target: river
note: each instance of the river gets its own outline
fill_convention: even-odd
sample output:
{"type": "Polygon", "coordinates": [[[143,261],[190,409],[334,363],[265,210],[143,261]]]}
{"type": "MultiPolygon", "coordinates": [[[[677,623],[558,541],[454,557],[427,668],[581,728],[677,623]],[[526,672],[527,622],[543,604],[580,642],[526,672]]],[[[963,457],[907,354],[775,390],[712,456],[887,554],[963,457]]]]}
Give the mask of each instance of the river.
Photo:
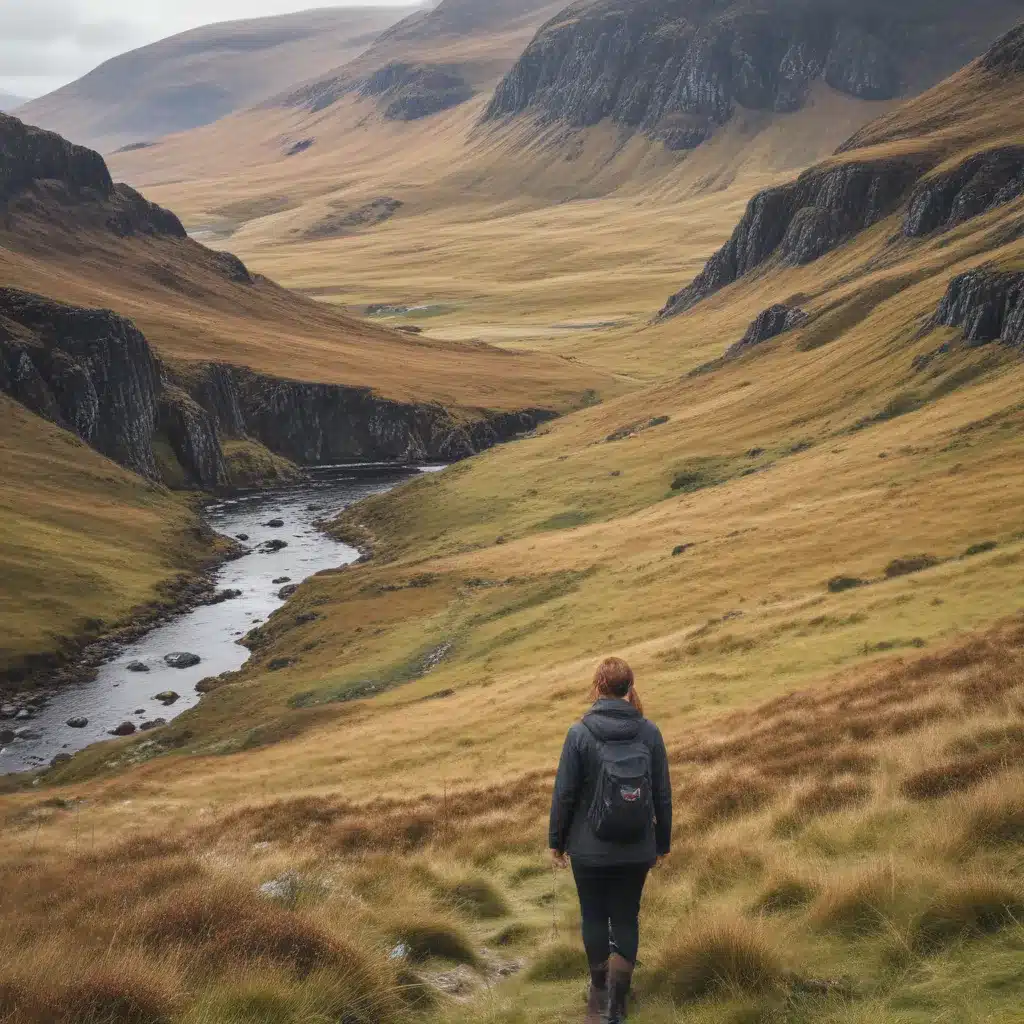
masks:
{"type": "Polygon", "coordinates": [[[20,699],[0,701],[32,712],[32,717],[0,721],[0,732],[28,731],[31,736],[0,743],[0,774],[37,769],[48,765],[57,754],[71,754],[92,743],[110,738],[110,731],[129,721],[137,727],[162,719],[169,721],[201,700],[194,687],[200,680],[242,668],[250,652],[238,642],[247,632],[266,621],[286,601],[279,595],[282,587],[297,584],[319,572],[352,563],[360,556],[354,548],[332,540],[315,525],[363,498],[388,491],[417,472],[437,470],[362,466],[321,468],[300,486],[251,493],[220,501],[206,508],[206,519],[216,531],[237,539],[242,534],[251,553],[223,565],[216,574],[217,589],[241,591],[240,597],[181,614],[130,645],[100,668],[95,680],[65,689],[34,710],[20,699]],[[200,656],[200,664],[183,669],[169,667],[164,656],[182,651],[200,656]],[[287,546],[268,554],[259,548],[270,541],[284,541],[287,546]],[[181,696],[169,705],[155,698],[168,690],[181,696]],[[67,724],[74,719],[87,719],[87,726],[76,728],[67,724]],[[132,663],[142,663],[147,671],[129,671],[132,663]],[[278,519],[284,526],[266,525],[278,519]]]}

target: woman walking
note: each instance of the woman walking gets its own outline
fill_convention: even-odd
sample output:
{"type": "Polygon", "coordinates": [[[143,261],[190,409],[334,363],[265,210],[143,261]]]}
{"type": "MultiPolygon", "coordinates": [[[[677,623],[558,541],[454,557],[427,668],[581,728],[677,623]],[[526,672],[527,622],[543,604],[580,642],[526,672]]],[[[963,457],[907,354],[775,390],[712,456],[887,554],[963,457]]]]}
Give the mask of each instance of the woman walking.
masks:
{"type": "Polygon", "coordinates": [[[596,670],[591,697],[595,704],[568,732],[561,755],[552,801],[548,844],[557,867],[572,867],[581,906],[583,939],[590,967],[591,981],[585,1020],[588,1024],[618,1024],[623,1018],[639,943],[639,908],[648,870],[669,853],[672,827],[672,798],[666,751],[659,728],[645,718],[630,667],[620,658],[607,658],[596,670]]]}

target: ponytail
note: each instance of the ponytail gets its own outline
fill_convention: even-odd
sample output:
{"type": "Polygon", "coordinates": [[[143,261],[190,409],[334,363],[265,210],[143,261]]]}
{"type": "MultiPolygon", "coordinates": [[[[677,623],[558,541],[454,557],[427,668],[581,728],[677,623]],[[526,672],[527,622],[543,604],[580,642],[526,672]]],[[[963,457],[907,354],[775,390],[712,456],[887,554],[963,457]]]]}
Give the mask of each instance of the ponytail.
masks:
{"type": "Polygon", "coordinates": [[[624,699],[642,715],[644,714],[643,703],[635,687],[632,669],[622,658],[610,657],[602,661],[596,670],[590,695],[592,701],[609,698],[624,699]]]}

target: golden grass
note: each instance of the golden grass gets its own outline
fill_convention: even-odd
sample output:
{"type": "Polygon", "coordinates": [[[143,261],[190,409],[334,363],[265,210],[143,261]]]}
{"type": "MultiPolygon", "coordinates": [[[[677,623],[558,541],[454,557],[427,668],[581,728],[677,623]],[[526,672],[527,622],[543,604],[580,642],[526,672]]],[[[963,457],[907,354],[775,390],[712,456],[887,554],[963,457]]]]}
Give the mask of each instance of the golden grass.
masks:
{"type": "Polygon", "coordinates": [[[186,500],[138,477],[91,450],[78,439],[31,414],[6,397],[0,395],[0,477],[4,481],[0,493],[0,620],[4,623],[0,645],[0,674],[53,664],[69,639],[100,633],[128,615],[136,606],[159,598],[160,588],[213,555],[215,546],[186,500]]]}
{"type": "MultiPolygon", "coordinates": [[[[677,796],[676,852],[650,880],[643,919],[637,1022],[884,1024],[936,1020],[1007,1024],[1020,1014],[1020,847],[1024,838],[1022,590],[1020,361],[999,346],[963,351],[952,332],[924,330],[950,276],[988,259],[1017,265],[1024,251],[999,231],[1021,211],[1014,205],[931,240],[899,241],[894,217],[813,265],[751,277],[671,322],[548,343],[639,389],[546,426],[531,437],[352,509],[338,529],[374,540],[373,562],[313,579],[257,634],[252,664],[155,737],[175,754],[134,764],[131,744],[95,747],[49,775],[60,796],[29,792],[4,798],[0,854],[22,883],[1,908],[19,930],[28,977],[46,970],[43,916],[33,893],[57,891],[53,912],[89,920],[85,948],[108,948],[116,898],[89,905],[89,856],[124,864],[104,877],[134,907],[117,953],[151,964],[155,905],[178,927],[182,962],[171,970],[173,1010],[182,1021],[231,1019],[225,989],[277,1019],[311,1022],[319,1010],[301,1002],[299,975],[331,977],[356,935],[383,1007],[406,983],[383,958],[400,936],[418,936],[415,986],[438,986],[467,985],[426,1012],[436,1020],[556,1024],[580,1013],[581,975],[572,882],[544,867],[544,826],[555,759],[567,724],[580,713],[595,659],[614,650],[628,658],[667,741],[677,796]],[[817,320],[713,372],[690,375],[737,339],[760,308],[796,296],[817,320]],[[251,914],[252,889],[288,869],[310,880],[308,903],[251,914]],[[226,931],[188,914],[208,905],[233,907],[226,931]],[[500,983],[495,959],[509,953],[533,966],[500,983]],[[130,857],[111,842],[129,832],[141,837],[130,857]],[[176,878],[174,866],[195,861],[203,876],[176,878]],[[952,341],[923,371],[914,360],[952,341]],[[195,951],[208,952],[206,973],[190,968],[195,951]],[[864,582],[851,590],[829,586],[841,575],[864,582]],[[271,983],[237,979],[266,968],[271,983]],[[270,674],[269,661],[287,656],[289,668],[270,674]]],[[[435,121],[436,147],[405,150],[392,171],[431,188],[439,155],[466,130],[465,112],[435,121]]],[[[671,172],[629,146],[598,174],[600,138],[571,174],[612,187],[615,174],[637,171],[645,189],[671,172]]],[[[243,227],[281,252],[279,228],[312,214],[327,160],[311,168],[306,202],[243,227]]],[[[238,154],[256,199],[281,173],[255,136],[238,154]]],[[[351,153],[354,181],[400,136],[373,125],[351,153]]],[[[480,261],[470,239],[484,203],[443,245],[456,269],[480,261]]],[[[578,303],[587,275],[538,314],[613,309],[604,295],[578,303]]],[[[680,266],[728,228],[707,203],[680,266]]],[[[193,210],[203,211],[220,173],[212,158],[193,210]]],[[[650,223],[623,214],[627,190],[607,201],[618,226],[650,223]]],[[[381,229],[417,236],[415,208],[381,229]]],[[[541,297],[545,256],[519,294],[541,297]]],[[[497,327],[506,326],[514,289],[492,306],[497,327]]],[[[626,281],[622,310],[644,291],[626,281]]],[[[302,275],[308,253],[295,249],[292,273],[302,275]]],[[[439,189],[422,217],[444,209],[439,189]]],[[[527,201],[502,215],[531,217],[527,201]]]]}

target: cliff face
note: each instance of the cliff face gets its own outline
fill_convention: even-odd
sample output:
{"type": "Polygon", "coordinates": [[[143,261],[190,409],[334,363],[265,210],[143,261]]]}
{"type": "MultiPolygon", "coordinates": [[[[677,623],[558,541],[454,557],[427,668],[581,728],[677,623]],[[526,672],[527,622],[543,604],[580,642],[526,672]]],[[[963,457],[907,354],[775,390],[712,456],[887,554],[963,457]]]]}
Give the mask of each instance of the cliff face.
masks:
{"type": "Polygon", "coordinates": [[[186,238],[186,231],[174,214],[147,200],[127,185],[113,183],[103,158],[97,153],[69,142],[59,135],[26,125],[14,117],[0,114],[0,216],[10,225],[20,215],[43,214],[49,219],[69,217],[68,208],[73,206],[75,222],[81,226],[102,227],[121,237],[142,234],[186,238]]]}
{"type": "Polygon", "coordinates": [[[0,389],[34,412],[75,433],[92,447],[132,470],[152,478],[157,475],[152,445],[160,383],[157,364],[143,335],[130,322],[107,311],[74,308],[10,289],[1,289],[0,294],[0,389]]]}
{"type": "Polygon", "coordinates": [[[684,311],[772,259],[795,266],[811,262],[897,210],[923,170],[916,161],[885,160],[809,170],[795,182],[759,193],[751,202],[729,241],[709,261],[692,284],[670,297],[659,316],[670,316],[684,311]]]}
{"type": "Polygon", "coordinates": [[[1002,147],[973,156],[956,168],[929,178],[916,188],[910,200],[904,223],[904,234],[908,237],[921,237],[938,230],[948,230],[974,217],[1024,196],[1024,146],[1002,147]]]}
{"type": "Polygon", "coordinates": [[[963,329],[964,340],[975,346],[996,341],[1024,350],[1024,272],[1000,272],[982,268],[962,274],[952,280],[934,318],[936,324],[963,329]]]}
{"type": "MultiPolygon", "coordinates": [[[[867,100],[886,100],[939,80],[952,67],[930,74],[921,68],[931,51],[943,52],[947,36],[954,37],[963,12],[948,2],[860,0],[855,4],[829,0],[661,0],[579,0],[543,27],[496,91],[485,117],[490,120],[530,110],[579,128],[608,118],[627,128],[638,129],[676,149],[694,148],[729,120],[737,107],[788,112],[803,107],[813,81],[822,80],[841,93],[867,100]]],[[[1013,7],[1004,0],[978,0],[974,14],[980,23],[995,18],[994,36],[1007,25],[998,19],[1013,7]]]]}
{"type": "Polygon", "coordinates": [[[220,436],[255,438],[273,451],[301,465],[309,466],[350,461],[457,461],[532,428],[552,415],[540,409],[508,414],[483,414],[462,422],[440,405],[398,403],[378,397],[370,389],[275,379],[244,368],[211,363],[189,374],[188,383],[180,382],[197,405],[208,412],[220,436]]]}
{"type": "Polygon", "coordinates": [[[532,428],[551,415],[541,410],[458,419],[441,406],[397,403],[376,396],[368,389],[275,379],[238,367],[216,364],[189,367],[186,378],[161,365],[134,323],[108,311],[76,308],[10,289],[0,289],[0,390],[38,414],[71,431],[105,455],[150,479],[160,477],[153,442],[159,437],[168,443],[189,485],[212,490],[232,485],[221,449],[221,438],[256,438],[274,452],[306,466],[352,461],[457,461],[532,428]]]}

